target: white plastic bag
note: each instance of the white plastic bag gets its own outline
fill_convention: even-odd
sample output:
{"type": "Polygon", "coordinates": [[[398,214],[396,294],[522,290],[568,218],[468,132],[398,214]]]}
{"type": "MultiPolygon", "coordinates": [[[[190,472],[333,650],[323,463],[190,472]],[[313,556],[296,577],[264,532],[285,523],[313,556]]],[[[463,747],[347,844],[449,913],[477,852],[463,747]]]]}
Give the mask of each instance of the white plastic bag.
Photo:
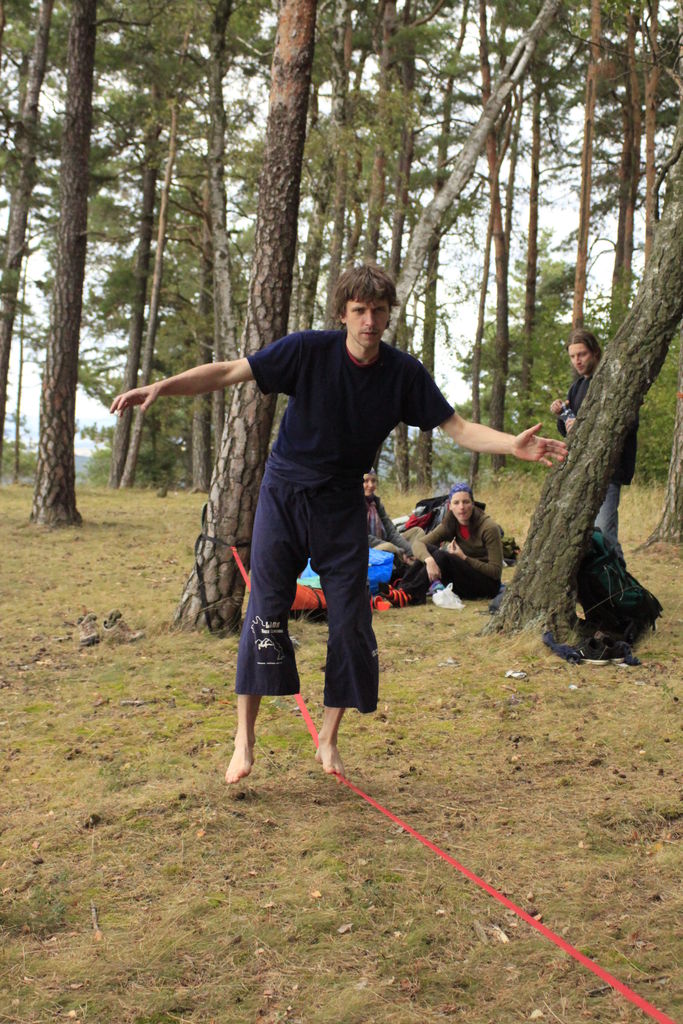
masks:
{"type": "Polygon", "coordinates": [[[453,591],[453,584],[449,583],[445,588],[437,591],[432,596],[432,603],[441,607],[459,610],[464,609],[464,604],[460,598],[453,591]]]}

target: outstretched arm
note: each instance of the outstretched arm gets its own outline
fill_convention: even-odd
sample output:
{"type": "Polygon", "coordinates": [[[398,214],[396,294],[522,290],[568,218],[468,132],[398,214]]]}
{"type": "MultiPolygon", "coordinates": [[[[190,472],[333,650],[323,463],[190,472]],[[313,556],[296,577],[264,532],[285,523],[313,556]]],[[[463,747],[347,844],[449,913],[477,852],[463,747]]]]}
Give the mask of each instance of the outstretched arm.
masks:
{"type": "Polygon", "coordinates": [[[542,424],[539,423],[516,436],[498,431],[484,425],[465,420],[456,412],[439,426],[458,444],[471,450],[483,453],[511,455],[525,461],[538,461],[548,466],[552,466],[552,460],[563,461],[566,456],[567,448],[564,442],[537,436],[542,424]]]}
{"type": "Polygon", "coordinates": [[[219,390],[231,385],[254,379],[248,360],[244,357],[233,361],[203,364],[176,375],[143,387],[133,389],[117,396],[110,407],[110,412],[121,414],[125,409],[139,404],[143,412],[161,395],[170,395],[193,396],[219,390]]]}

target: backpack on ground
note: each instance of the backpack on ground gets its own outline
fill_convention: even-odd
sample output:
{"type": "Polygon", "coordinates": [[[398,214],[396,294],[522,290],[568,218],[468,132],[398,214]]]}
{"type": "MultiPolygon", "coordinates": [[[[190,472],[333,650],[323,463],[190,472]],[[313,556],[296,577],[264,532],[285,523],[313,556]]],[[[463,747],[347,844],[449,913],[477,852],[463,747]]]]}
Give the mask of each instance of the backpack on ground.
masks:
{"type": "Polygon", "coordinates": [[[655,628],[656,619],[662,614],[662,607],[656,597],[638,582],[628,571],[600,530],[596,528],[592,535],[590,546],[579,568],[577,579],[577,589],[578,599],[584,610],[586,621],[591,627],[601,629],[632,645],[643,631],[655,628]]]}

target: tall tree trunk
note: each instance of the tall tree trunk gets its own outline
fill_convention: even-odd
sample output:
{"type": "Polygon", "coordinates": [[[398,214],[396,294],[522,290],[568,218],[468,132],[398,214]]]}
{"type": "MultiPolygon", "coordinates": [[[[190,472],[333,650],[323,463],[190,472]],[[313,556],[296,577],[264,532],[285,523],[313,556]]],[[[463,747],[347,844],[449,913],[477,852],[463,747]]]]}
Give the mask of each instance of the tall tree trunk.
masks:
{"type": "Polygon", "coordinates": [[[391,89],[390,79],[393,54],[393,39],[396,29],[396,0],[383,0],[382,9],[382,40],[379,58],[379,78],[376,123],[377,127],[375,148],[369,195],[364,253],[365,259],[373,262],[377,260],[382,212],[384,207],[386,168],[386,134],[388,130],[388,102],[391,89]]]}
{"type": "MultiPolygon", "coordinates": [[[[362,234],[366,222],[363,205],[365,194],[363,167],[363,147],[352,131],[349,123],[347,135],[349,142],[348,150],[350,163],[353,165],[347,183],[349,194],[347,201],[349,212],[346,228],[344,264],[349,266],[356,260],[362,234]]],[[[365,66],[370,55],[369,48],[362,48],[358,56],[354,72],[354,82],[349,101],[349,106],[352,111],[359,109],[359,104],[363,102],[362,84],[364,80],[365,66]]],[[[333,326],[339,325],[337,320],[333,326]]]]}
{"type": "Polygon", "coordinates": [[[350,0],[339,0],[335,7],[332,41],[332,95],[331,114],[332,144],[334,148],[335,179],[332,206],[332,230],[329,254],[325,322],[326,329],[335,329],[338,325],[334,309],[334,292],[341,271],[347,199],[348,171],[349,157],[348,99],[349,71],[352,52],[351,9],[350,0]]]}
{"type": "MultiPolygon", "coordinates": [[[[392,234],[389,267],[389,271],[396,280],[400,270],[405,223],[410,200],[410,178],[414,153],[415,134],[414,125],[414,97],[416,70],[414,44],[406,39],[404,50],[400,63],[400,75],[402,110],[402,125],[398,150],[394,193],[395,197],[392,215],[392,234]]],[[[402,17],[404,28],[408,25],[410,18],[410,0],[406,0],[402,17]]]]}
{"type": "MultiPolygon", "coordinates": [[[[295,248],[301,172],[314,41],[316,0],[282,0],[272,66],[269,115],[260,181],[254,256],[242,350],[246,356],[266,345],[286,331],[295,248]]],[[[185,586],[174,621],[185,628],[204,626],[201,591],[204,585],[212,629],[236,629],[240,623],[244,585],[227,544],[238,544],[247,560],[255,508],[268,447],[276,397],[261,395],[254,381],[235,387],[221,448],[214,471],[207,508],[205,533],[223,542],[204,541],[198,550],[195,566],[185,586]]]]}
{"type": "MultiPolygon", "coordinates": [[[[404,43],[404,51],[400,63],[400,74],[402,109],[402,126],[398,154],[394,194],[395,198],[392,219],[392,232],[389,271],[395,281],[399,276],[406,218],[409,203],[410,177],[414,152],[414,126],[415,53],[412,38],[408,34],[404,43]]],[[[393,433],[393,438],[396,481],[399,491],[406,492],[410,485],[410,466],[408,429],[406,423],[399,423],[393,433]]],[[[403,324],[394,338],[394,344],[405,351],[407,343],[407,332],[403,324]]],[[[405,0],[402,16],[404,30],[409,25],[411,17],[411,0],[405,0]]]]}
{"type": "MultiPolygon", "coordinates": [[[[141,205],[134,270],[134,291],[132,297],[126,364],[122,390],[128,390],[136,387],[137,383],[145,321],[145,311],[151,256],[151,242],[153,230],[157,180],[156,147],[160,132],[160,125],[155,125],[145,141],[141,182],[141,205]]],[[[117,418],[114,431],[108,486],[115,489],[120,486],[128,451],[133,409],[128,408],[117,418]]],[[[156,97],[156,90],[153,86],[152,95],[156,97]]]]}
{"type": "Polygon", "coordinates": [[[27,269],[28,259],[24,263],[21,308],[19,330],[19,341],[18,364],[15,415],[15,443],[13,477],[13,483],[18,483],[20,476],[21,419],[21,407],[23,383],[24,362],[25,322],[27,275],[27,269]]]}
{"type": "Polygon", "coordinates": [[[530,415],[532,370],[533,366],[533,338],[536,310],[536,293],[538,270],[538,232],[539,186],[541,136],[541,89],[539,81],[535,81],[532,102],[532,135],[530,163],[529,219],[527,249],[522,363],[520,388],[522,409],[525,419],[530,415]]]}
{"type": "Polygon", "coordinates": [[[591,0],[591,33],[590,56],[587,75],[584,111],[584,132],[581,163],[581,183],[579,221],[572,321],[573,328],[581,327],[583,323],[583,313],[587,279],[588,238],[590,221],[592,165],[595,103],[601,53],[601,0],[591,0]]]}
{"type": "Polygon", "coordinates": [[[81,517],[76,508],[74,446],[78,356],[87,237],[87,212],[94,61],[96,34],[96,0],[73,0],[67,55],[67,90],[61,153],[60,180],[60,213],[58,227],[55,281],[41,396],[39,449],[31,521],[50,526],[80,524],[81,517]]]}
{"type": "MultiPolygon", "coordinates": [[[[498,160],[498,140],[496,130],[492,127],[486,138],[486,153],[489,172],[489,183],[491,202],[494,252],[495,256],[496,304],[496,323],[495,352],[490,399],[489,422],[494,429],[502,430],[504,426],[504,411],[509,349],[508,290],[508,255],[500,192],[499,176],[497,172],[498,160]]],[[[489,58],[485,0],[480,0],[479,6],[480,38],[480,66],[482,81],[482,99],[485,108],[491,97],[491,78],[489,58]]],[[[492,455],[492,467],[496,472],[505,464],[505,458],[501,455],[492,455]]]]}
{"type": "Polygon", "coordinates": [[[640,93],[635,54],[636,18],[630,11],[627,16],[627,37],[623,71],[625,86],[622,102],[622,148],[619,171],[619,210],[611,295],[612,321],[616,327],[623,317],[628,307],[632,280],[632,260],[634,241],[634,219],[640,173],[640,147],[641,125],[640,93]]]}
{"type": "MultiPolygon", "coordinates": [[[[437,318],[438,312],[437,291],[439,268],[439,246],[437,242],[431,246],[428,254],[424,303],[424,320],[421,362],[430,375],[434,376],[437,318]]],[[[420,431],[417,438],[415,456],[415,484],[423,494],[431,493],[433,474],[433,440],[432,431],[420,431]]]]}
{"type": "MultiPolygon", "coordinates": [[[[523,80],[539,40],[545,33],[559,12],[562,0],[544,0],[542,8],[531,27],[522,35],[493,88],[491,98],[473,129],[454,163],[453,170],[440,193],[425,208],[413,230],[411,240],[404,257],[402,270],[397,284],[398,312],[403,311],[424,265],[431,239],[440,232],[445,217],[451,209],[473,174],[478,158],[486,144],[486,138],[517,84],[523,80]]],[[[392,332],[396,329],[397,315],[384,338],[388,341],[392,341],[392,332]]]]}
{"type": "Polygon", "coordinates": [[[53,0],[43,0],[39,12],[35,38],[14,141],[14,148],[18,162],[16,185],[12,190],[0,281],[0,466],[2,458],[8,375],[13,330],[22,263],[25,254],[26,234],[31,198],[37,175],[36,166],[37,130],[39,115],[39,99],[45,72],[53,0]]]}
{"type": "MultiPolygon", "coordinates": [[[[670,461],[664,510],[660,521],[654,532],[646,542],[646,546],[658,542],[681,544],[683,540],[683,322],[679,330],[679,357],[677,399],[671,459],[670,461]]],[[[678,1],[678,37],[679,53],[678,68],[679,76],[678,80],[681,109],[679,116],[679,144],[677,162],[679,166],[679,183],[681,176],[680,165],[683,161],[683,132],[680,127],[683,120],[683,85],[680,74],[683,69],[683,0],[678,1]]],[[[655,37],[656,39],[656,2],[653,16],[655,37]]],[[[672,188],[672,202],[675,191],[675,184],[672,188]]]]}
{"type": "MultiPolygon", "coordinates": [[[[671,169],[667,202],[656,233],[652,251],[632,307],[600,363],[573,429],[567,462],[549,474],[531,525],[519,565],[492,629],[549,628],[561,639],[575,623],[576,577],[592,528],[627,434],[633,425],[644,396],[659,372],[671,339],[683,316],[683,157],[671,169]]],[[[680,111],[674,148],[683,144],[683,105],[680,111]]]]}
{"type": "Polygon", "coordinates": [[[349,265],[353,263],[356,257],[361,238],[364,219],[363,211],[357,188],[358,184],[361,180],[363,166],[362,153],[358,147],[355,163],[356,185],[353,192],[351,204],[351,214],[347,227],[346,250],[346,261],[349,265]]]}
{"type": "Polygon", "coordinates": [[[322,180],[315,188],[315,203],[312,217],[309,223],[309,228],[305,248],[305,258],[300,283],[298,326],[299,330],[308,330],[312,328],[315,314],[315,304],[323,250],[323,241],[332,184],[332,167],[331,163],[323,169],[322,180]]]}
{"type": "MultiPolygon", "coordinates": [[[[237,327],[233,304],[231,264],[226,214],[225,173],[225,149],[226,117],[223,93],[223,81],[227,70],[226,39],[227,26],[232,12],[232,0],[218,0],[211,25],[208,70],[209,104],[210,109],[208,151],[210,221],[212,233],[213,271],[214,351],[216,361],[231,360],[238,356],[237,327]]],[[[223,435],[225,416],[225,396],[223,391],[216,391],[211,398],[215,444],[217,451],[223,435]]]]}
{"type": "MultiPolygon", "coordinates": [[[[485,323],[486,300],[488,289],[490,269],[490,257],[493,232],[494,209],[492,200],[490,203],[485,244],[477,323],[472,353],[471,377],[472,421],[481,424],[481,376],[482,346],[485,323]]],[[[479,452],[472,452],[470,458],[469,481],[473,487],[478,477],[480,461],[479,452]]]]}
{"type": "MultiPolygon", "coordinates": [[[[408,429],[406,424],[401,422],[394,428],[393,435],[394,468],[396,485],[399,492],[404,493],[410,488],[410,461],[408,429]]],[[[407,350],[407,326],[405,322],[405,315],[403,315],[403,321],[394,337],[395,342],[400,349],[407,350]]]]}
{"type": "Polygon", "coordinates": [[[660,73],[659,65],[658,16],[659,0],[650,0],[649,6],[650,16],[649,28],[642,32],[649,42],[651,61],[645,75],[645,171],[646,183],[645,206],[645,245],[644,249],[645,261],[649,260],[655,229],[655,195],[654,188],[656,177],[655,152],[655,143],[657,104],[657,96],[660,73]]]}
{"type": "MultiPolygon", "coordinates": [[[[301,245],[297,242],[293,271],[294,272],[288,329],[294,324],[294,330],[310,330],[313,326],[317,291],[323,253],[323,241],[334,178],[333,160],[331,148],[326,138],[322,145],[323,155],[315,174],[311,176],[309,195],[314,206],[309,218],[305,243],[301,245]],[[297,256],[301,249],[304,253],[303,267],[299,268],[297,256]]],[[[310,95],[308,137],[320,133],[318,88],[313,84],[310,95]]]]}
{"type": "MultiPolygon", "coordinates": [[[[212,358],[214,339],[214,332],[208,328],[213,309],[212,295],[213,265],[211,240],[212,236],[209,210],[208,181],[204,199],[204,217],[202,223],[200,286],[198,306],[199,324],[197,335],[197,364],[201,365],[210,362],[212,358]]],[[[211,478],[211,395],[197,395],[193,401],[191,444],[192,488],[194,492],[208,492],[211,478]]]]}
{"type": "MultiPolygon", "coordinates": [[[[438,302],[438,288],[440,239],[437,235],[431,242],[427,258],[427,275],[424,305],[425,309],[423,339],[421,361],[430,374],[434,375],[438,302]]],[[[438,143],[437,158],[437,168],[433,194],[437,195],[443,187],[444,182],[451,128],[454,78],[449,75],[444,90],[443,113],[443,124],[438,143]]],[[[426,494],[431,493],[433,464],[433,431],[421,431],[418,436],[416,451],[416,485],[426,494]]],[[[461,39],[464,39],[467,4],[464,6],[461,39]]],[[[462,45],[462,41],[456,51],[458,54],[462,45]]]]}
{"type": "Polygon", "coordinates": [[[644,546],[658,543],[683,544],[683,323],[680,330],[677,401],[672,446],[672,452],[669,468],[664,508],[660,521],[644,546]]]}
{"type": "MultiPolygon", "coordinates": [[[[177,143],[178,100],[176,95],[172,101],[167,162],[160,200],[156,248],[150,295],[148,320],[143,349],[140,386],[145,386],[150,383],[159,313],[163,272],[163,263],[167,232],[168,209],[175,162],[177,143]]],[[[134,415],[126,459],[120,483],[121,487],[132,487],[134,484],[144,422],[140,409],[136,408],[134,415]]],[[[185,34],[181,55],[181,66],[186,55],[190,32],[189,28],[185,34]]]]}

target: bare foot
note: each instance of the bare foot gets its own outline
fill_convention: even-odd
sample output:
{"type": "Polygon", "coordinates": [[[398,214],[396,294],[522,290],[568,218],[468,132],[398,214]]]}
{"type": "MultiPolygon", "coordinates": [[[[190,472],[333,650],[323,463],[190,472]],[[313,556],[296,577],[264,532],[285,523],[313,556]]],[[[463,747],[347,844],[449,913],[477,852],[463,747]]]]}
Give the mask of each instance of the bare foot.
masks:
{"type": "Polygon", "coordinates": [[[329,774],[338,774],[344,777],[344,767],[337,748],[336,743],[328,742],[319,737],[319,745],[315,757],[316,761],[322,765],[324,771],[329,774]]]}
{"type": "Polygon", "coordinates": [[[252,769],[254,762],[254,744],[236,742],[234,752],[226,772],[225,779],[227,784],[234,784],[249,775],[252,769]]]}

